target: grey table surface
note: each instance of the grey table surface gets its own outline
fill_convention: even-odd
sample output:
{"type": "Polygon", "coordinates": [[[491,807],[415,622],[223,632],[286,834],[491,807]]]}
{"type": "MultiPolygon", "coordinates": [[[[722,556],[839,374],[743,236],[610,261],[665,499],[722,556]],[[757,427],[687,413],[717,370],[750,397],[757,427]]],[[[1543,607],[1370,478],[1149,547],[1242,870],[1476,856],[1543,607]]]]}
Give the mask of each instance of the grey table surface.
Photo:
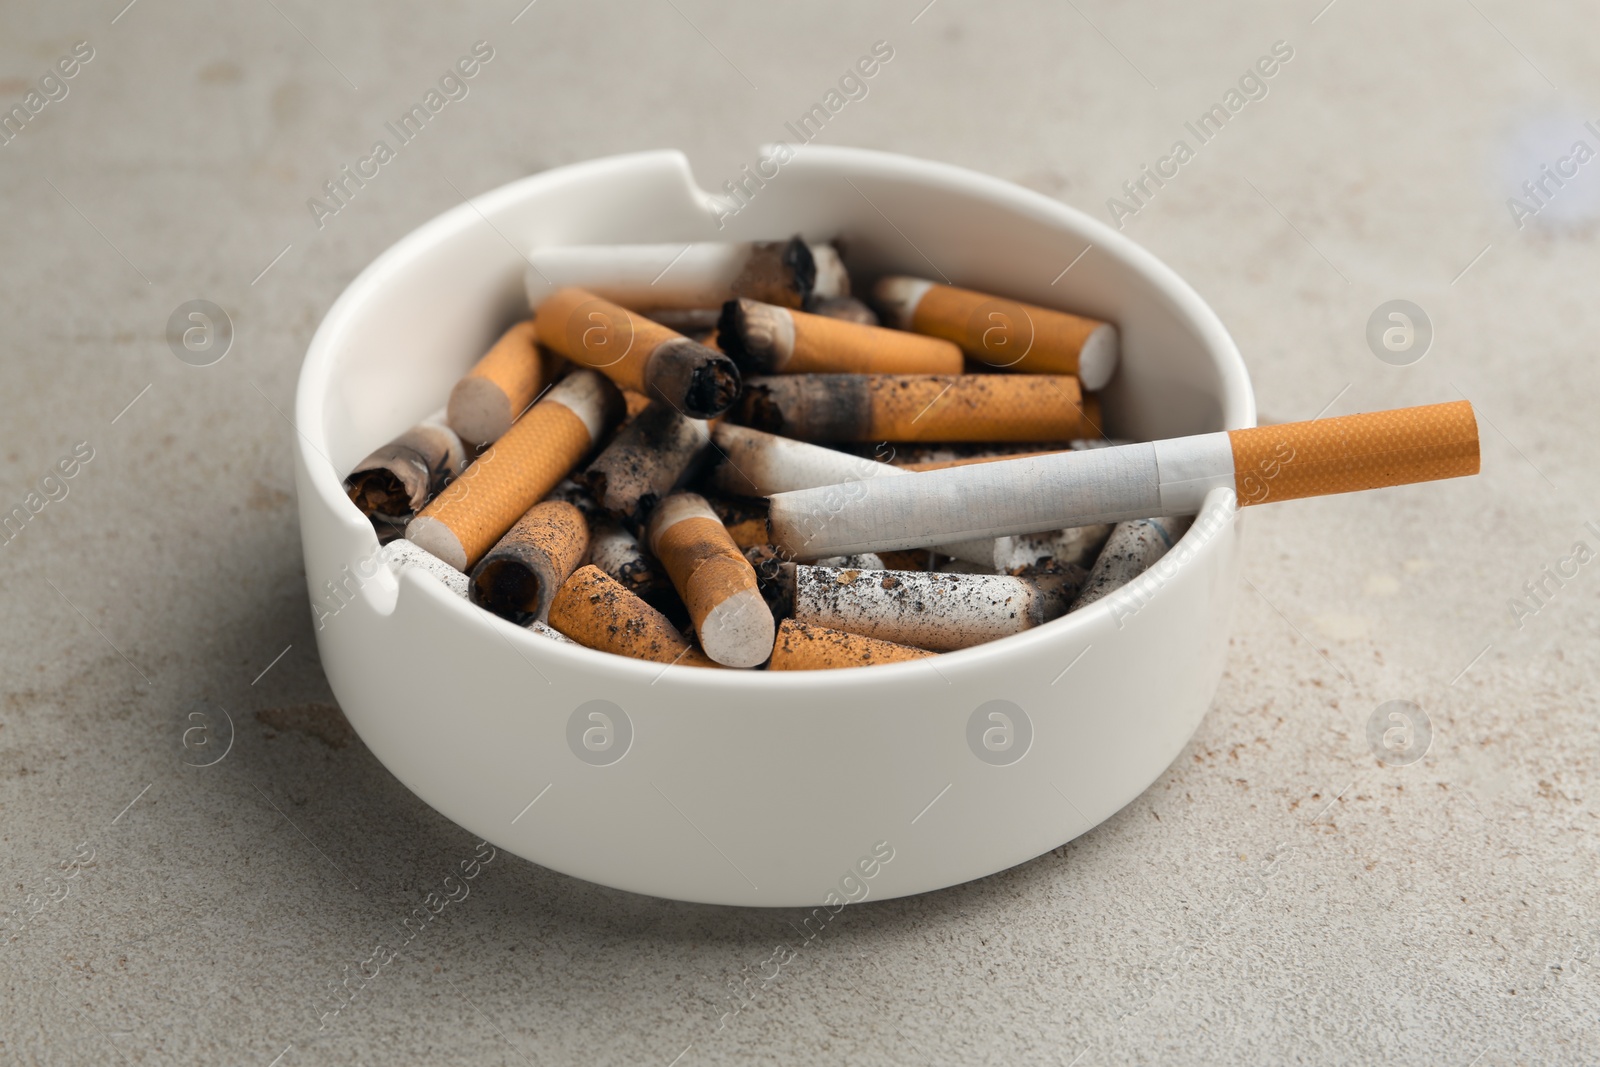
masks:
{"type": "Polygon", "coordinates": [[[5,2],[0,4],[0,108],[24,107],[0,149],[0,505],[39,509],[0,550],[0,920],[0,1062],[33,1063],[1127,1063],[1592,1063],[1600,1060],[1595,769],[1600,589],[1594,286],[1600,176],[1600,9],[1591,4],[1291,2],[716,5],[700,0],[321,5],[302,0],[5,2]],[[821,139],[945,160],[1014,180],[1108,219],[1109,203],[1280,40],[1293,58],[1121,224],[1196,286],[1239,341],[1268,421],[1469,397],[1483,426],[1484,473],[1475,479],[1265,508],[1247,518],[1244,582],[1221,690],[1189,748],[1145,794],[1093,832],[1018,868],[936,894],[853,907],[790,958],[801,913],[685,905],[584,884],[504,854],[339,1012],[332,991],[477,842],[408,793],[366,750],[337,712],[318,661],[300,562],[286,413],[309,335],[344,284],[396,238],[469,195],[554,165],[640,148],[680,146],[706,178],[734,173],[881,39],[895,55],[821,139]],[[416,141],[321,226],[306,203],[480,40],[494,56],[416,141]],[[193,298],[226,308],[236,336],[220,363],[191,367],[168,349],[168,315],[193,298]],[[1379,360],[1365,338],[1369,315],[1394,298],[1414,301],[1433,325],[1426,356],[1403,367],[1379,360]],[[1368,739],[1369,720],[1389,700],[1413,701],[1429,723],[1425,755],[1390,766],[1368,739]],[[196,707],[226,707],[237,729],[226,758],[202,768],[181,740],[196,707]],[[93,456],[60,482],[48,476],[76,448],[93,456]],[[72,79],[46,78],[78,46],[72,79]]]}

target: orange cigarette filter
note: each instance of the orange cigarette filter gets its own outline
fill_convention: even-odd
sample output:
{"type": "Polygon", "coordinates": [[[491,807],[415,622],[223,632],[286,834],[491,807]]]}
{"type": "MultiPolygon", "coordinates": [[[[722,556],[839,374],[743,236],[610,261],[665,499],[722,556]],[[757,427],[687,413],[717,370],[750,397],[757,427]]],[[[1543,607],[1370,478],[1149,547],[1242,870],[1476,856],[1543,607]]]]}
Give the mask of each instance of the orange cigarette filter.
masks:
{"type": "Polygon", "coordinates": [[[615,424],[623,405],[617,390],[598,373],[575,370],[555,386],[407,526],[407,538],[459,570],[468,571],[536,503],[545,497],[590,451],[608,426],[615,424]]]}
{"type": "Polygon", "coordinates": [[[728,356],[581,288],[562,288],[543,300],[536,313],[535,323],[541,342],[578,365],[602,372],[617,385],[665,402],[686,417],[705,419],[721,414],[732,404],[739,391],[739,373],[728,356]]]}
{"type": "Polygon", "coordinates": [[[784,308],[742,298],[725,303],[718,327],[719,344],[747,374],[849,373],[866,374],[960,374],[964,360],[959,346],[947,340],[784,308]]]}
{"type": "Polygon", "coordinates": [[[935,653],[892,642],[805,623],[794,619],[785,619],[779,628],[768,670],[823,670],[876,665],[935,657],[935,653]]]}
{"type": "Polygon", "coordinates": [[[1047,375],[829,375],[749,377],[737,421],[763,431],[810,441],[893,442],[1039,442],[1100,435],[1098,403],[1082,394],[1076,377],[1047,375]]]}
{"type": "Polygon", "coordinates": [[[909,277],[895,276],[880,279],[873,293],[887,324],[953,341],[974,358],[995,369],[1034,374],[1069,374],[1079,376],[1088,390],[1100,389],[1111,379],[1118,361],[1120,344],[1116,327],[1109,323],[993,295],[909,277]]]}
{"type": "Polygon", "coordinates": [[[709,656],[728,667],[756,667],[770,656],[776,629],[771,612],[760,592],[756,572],[705,499],[693,493],[680,493],[664,498],[651,517],[648,529],[649,546],[669,574],[689,613],[702,647],[709,656]]]}
{"type": "Polygon", "coordinates": [[[505,433],[553,377],[538,349],[533,321],[528,319],[511,327],[452,389],[447,410],[448,424],[466,441],[479,445],[492,443],[505,433]]]}
{"type": "Polygon", "coordinates": [[[558,589],[550,604],[549,625],[572,640],[591,648],[633,658],[669,664],[717,668],[716,663],[697,649],[659,612],[593,564],[578,569],[558,589]]]}

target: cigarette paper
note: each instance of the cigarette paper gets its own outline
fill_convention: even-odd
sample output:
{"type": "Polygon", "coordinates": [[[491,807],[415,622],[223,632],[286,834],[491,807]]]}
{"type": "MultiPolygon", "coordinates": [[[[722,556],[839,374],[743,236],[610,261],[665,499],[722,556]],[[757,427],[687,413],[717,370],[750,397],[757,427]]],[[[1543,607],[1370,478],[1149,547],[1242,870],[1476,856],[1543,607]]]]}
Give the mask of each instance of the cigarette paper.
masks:
{"type": "Polygon", "coordinates": [[[1093,434],[1099,417],[1073,377],[1038,375],[892,375],[814,374],[747,378],[737,421],[760,430],[811,441],[867,442],[968,441],[1013,442],[1052,441],[1093,434]]]}
{"type": "Polygon", "coordinates": [[[1063,451],[1077,451],[1114,445],[1132,443],[1125,440],[1109,440],[1102,438],[1082,438],[1058,443],[1053,447],[1036,450],[983,446],[949,446],[913,447],[898,451],[894,459],[895,465],[909,471],[925,471],[972,464],[994,462],[998,460],[1026,458],[1063,451]]]}
{"type": "Polygon", "coordinates": [[[822,670],[874,665],[928,658],[936,654],[925,650],[874,638],[809,624],[793,619],[785,619],[779,627],[768,670],[822,670]]]}
{"type": "Polygon", "coordinates": [[[534,323],[530,320],[512,326],[452,389],[447,409],[449,424],[463,440],[482,446],[497,440],[532,402],[553,376],[547,370],[536,345],[534,323]]]}
{"type": "Polygon", "coordinates": [[[635,658],[670,664],[707,667],[718,665],[690,644],[667,618],[592,564],[578,569],[557,591],[550,608],[549,624],[561,634],[587,647],[635,658]]]}
{"type": "Polygon", "coordinates": [[[709,242],[650,245],[581,245],[537,247],[529,255],[530,268],[526,276],[530,306],[537,307],[556,289],[579,286],[614,302],[635,309],[719,307],[728,300],[743,296],[789,307],[801,307],[808,298],[849,295],[848,277],[831,246],[813,246],[796,237],[787,241],[732,243],[709,242]]]}
{"type": "Polygon", "coordinates": [[[535,620],[527,623],[526,628],[537,635],[560,643],[577,644],[572,640],[543,622],[535,620]]]}
{"type": "Polygon", "coordinates": [[[1087,390],[1102,389],[1113,376],[1119,357],[1118,331],[1113,324],[913,277],[889,276],[878,281],[873,295],[887,325],[950,340],[976,359],[996,369],[1035,374],[1077,375],[1087,390]]]}
{"type": "Polygon", "coordinates": [[[680,493],[664,499],[650,518],[647,541],[654,555],[661,561],[687,608],[702,648],[709,657],[726,666],[746,668],[758,666],[771,655],[776,625],[759,589],[756,573],[705,499],[693,493],[680,493]]]}
{"type": "Polygon", "coordinates": [[[407,540],[401,539],[389,543],[383,550],[383,558],[396,575],[413,568],[432,575],[443,583],[448,590],[464,599],[469,598],[469,581],[466,575],[407,540]]]}
{"type": "Polygon", "coordinates": [[[582,480],[589,487],[595,500],[606,510],[640,527],[659,500],[686,482],[710,451],[711,441],[708,422],[685,417],[664,403],[655,402],[622,428],[583,472],[582,480]]]}
{"type": "Polygon", "coordinates": [[[962,352],[954,343],[923,335],[871,326],[745,299],[728,301],[718,324],[718,344],[746,374],[852,373],[857,374],[960,374],[964,363],[962,352]]]}
{"type": "Polygon", "coordinates": [[[416,512],[466,468],[466,452],[460,437],[445,424],[444,413],[439,411],[363,459],[343,482],[350,499],[373,522],[383,541],[400,535],[416,512]]]}
{"type": "Polygon", "coordinates": [[[850,555],[829,557],[815,561],[815,565],[840,569],[873,570],[882,570],[886,569],[882,558],[875,553],[860,553],[850,555]]]}
{"type": "Polygon", "coordinates": [[[1028,533],[1159,516],[1195,515],[1211,489],[1232,489],[1241,505],[1472,475],[1479,470],[1478,433],[1470,403],[1457,402],[986,463],[918,473],[908,478],[873,479],[870,493],[848,496],[844,485],[780,493],[770,498],[769,522],[775,547],[798,558],[915,547],[950,541],[1028,533]],[[818,510],[826,508],[827,522],[815,521],[818,510]]]}
{"type": "Polygon", "coordinates": [[[545,501],[531,507],[477,564],[472,573],[473,601],[492,612],[514,621],[547,620],[551,596],[581,562],[589,546],[588,526],[578,507],[561,501],[545,501]]]}
{"type": "Polygon", "coordinates": [[[1069,565],[1090,567],[1114,528],[1108,524],[1097,524],[1042,533],[995,538],[994,566],[1000,573],[1025,574],[1057,570],[1069,565]]]}
{"type": "Polygon", "coordinates": [[[1076,590],[1060,575],[1032,579],[1001,575],[971,575],[910,571],[860,571],[790,564],[785,567],[794,617],[799,621],[932,651],[962,649],[1021,632],[1063,615],[1076,590]]]}
{"type": "Polygon", "coordinates": [[[590,538],[590,561],[631,592],[659,608],[663,597],[675,597],[670,581],[656,563],[649,558],[635,536],[614,519],[603,518],[592,521],[590,538]]]}
{"type": "Polygon", "coordinates": [[[668,404],[672,409],[692,418],[710,418],[726,410],[738,395],[740,376],[728,356],[582,289],[564,288],[550,295],[537,308],[535,323],[542,343],[580,366],[600,371],[617,384],[668,404]]]}
{"type": "Polygon", "coordinates": [[[879,326],[882,322],[869,305],[858,299],[850,296],[824,298],[813,301],[807,305],[806,310],[814,314],[870,326],[879,326]]]}
{"type": "Polygon", "coordinates": [[[577,369],[547,391],[543,397],[407,526],[406,537],[463,572],[474,566],[532,505],[546,496],[591,450],[594,444],[619,415],[623,403],[615,388],[600,374],[577,369]]]}
{"type": "Polygon", "coordinates": [[[1165,517],[1125,521],[1117,524],[1100,552],[1088,577],[1072,606],[1072,611],[1091,604],[1127,584],[1161,559],[1189,527],[1192,520],[1187,517],[1165,517]]]}

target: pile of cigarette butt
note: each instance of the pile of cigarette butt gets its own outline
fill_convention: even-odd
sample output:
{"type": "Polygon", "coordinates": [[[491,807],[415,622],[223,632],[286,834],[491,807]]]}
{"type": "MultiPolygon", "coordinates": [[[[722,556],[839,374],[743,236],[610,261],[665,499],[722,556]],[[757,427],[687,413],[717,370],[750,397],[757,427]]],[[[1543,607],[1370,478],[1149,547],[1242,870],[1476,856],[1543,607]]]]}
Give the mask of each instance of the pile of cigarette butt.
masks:
{"type": "Polygon", "coordinates": [[[1476,425],[1465,403],[1140,444],[1106,440],[1095,395],[1116,373],[1120,342],[1114,324],[912,277],[876,278],[869,303],[856,298],[837,248],[795,237],[781,242],[541,247],[529,256],[530,319],[513,325],[453,388],[445,408],[368,456],[344,480],[350,499],[371,520],[395,567],[420,566],[473,603],[547,638],[664,664],[770,670],[829,669],[910,661],[1021,633],[1110,594],[1156,563],[1183,534],[1208,490],[1225,484],[1250,504],[1258,482],[1274,500],[1476,472],[1476,425]]]}

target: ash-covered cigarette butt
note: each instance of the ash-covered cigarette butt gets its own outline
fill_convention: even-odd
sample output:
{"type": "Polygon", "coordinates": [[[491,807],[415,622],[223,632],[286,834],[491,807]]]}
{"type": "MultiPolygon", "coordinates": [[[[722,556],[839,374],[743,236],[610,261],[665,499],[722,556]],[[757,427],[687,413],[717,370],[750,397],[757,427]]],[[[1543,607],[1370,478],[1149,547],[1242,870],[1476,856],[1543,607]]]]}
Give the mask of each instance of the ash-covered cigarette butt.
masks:
{"type": "Polygon", "coordinates": [[[756,668],[770,656],[775,633],[775,622],[760,592],[756,574],[708,503],[695,493],[678,493],[663,500],[651,517],[648,528],[650,550],[661,561],[688,610],[702,649],[713,659],[727,667],[756,668]]]}
{"type": "Polygon", "coordinates": [[[863,571],[789,564],[785,566],[794,618],[809,623],[933,651],[951,651],[1019,633],[1063,615],[1076,590],[1065,577],[1053,575],[1032,579],[1000,575],[970,575],[905,571],[863,571]]]}
{"type": "Polygon", "coordinates": [[[719,665],[697,649],[660,613],[598,568],[590,564],[578,569],[558,590],[551,604],[549,625],[573,641],[598,650],[666,664],[707,667],[719,665]]]}
{"type": "Polygon", "coordinates": [[[467,576],[408,540],[401,539],[388,543],[383,550],[383,558],[397,576],[410,568],[435,576],[451,592],[464,599],[469,599],[469,581],[467,576]]]}
{"type": "Polygon", "coordinates": [[[1128,584],[1160,560],[1177,542],[1192,523],[1190,517],[1137,519],[1117,523],[1096,558],[1087,580],[1072,605],[1073,610],[1089,605],[1128,584]]]}
{"type": "Polygon", "coordinates": [[[879,280],[872,295],[886,324],[949,340],[989,367],[1023,373],[1079,376],[1087,390],[1102,389],[1114,374],[1120,354],[1118,331],[1110,323],[983,293],[905,276],[890,276],[879,280]]]}
{"type": "Polygon", "coordinates": [[[1052,441],[1092,434],[1099,418],[1091,399],[1083,397],[1075,377],[1042,375],[883,375],[815,374],[747,378],[736,421],[765,432],[812,441],[867,442],[965,441],[1020,442],[1052,441]]]}
{"type": "Polygon", "coordinates": [[[406,537],[462,571],[472,568],[527,510],[547,495],[591,451],[595,443],[620,414],[622,402],[614,386],[593,371],[574,371],[551,389],[495,443],[409,523],[406,537]]]}
{"type": "Polygon", "coordinates": [[[705,419],[720,415],[736,400],[741,381],[736,366],[726,355],[585,290],[566,287],[551,294],[538,306],[535,322],[541,342],[579,366],[602,372],[619,386],[643,394],[690,418],[705,419]]]}
{"type": "Polygon", "coordinates": [[[384,543],[402,535],[408,521],[467,467],[467,456],[462,440],[445,422],[443,412],[439,412],[401,434],[361,461],[343,482],[351,501],[373,522],[384,543]]]}
{"type": "Polygon", "coordinates": [[[527,320],[512,326],[452,389],[447,407],[449,424],[463,440],[480,446],[492,443],[505,433],[554,376],[539,352],[533,321],[527,320]]]}
{"type": "Polygon", "coordinates": [[[785,619],[780,626],[768,670],[827,670],[902,662],[933,657],[935,653],[901,644],[806,623],[795,619],[785,619]]]}
{"type": "Polygon", "coordinates": [[[746,374],[801,374],[824,373],[882,374],[960,374],[965,363],[960,348],[952,342],[919,334],[882,328],[744,299],[727,302],[718,324],[718,344],[746,374]]]}
{"type": "Polygon", "coordinates": [[[584,558],[589,546],[588,526],[580,510],[572,504],[547,500],[531,507],[477,564],[472,573],[472,600],[494,613],[521,624],[531,620],[544,621],[548,615],[550,598],[584,558]]]}
{"type": "Polygon", "coordinates": [[[622,428],[586,469],[581,477],[601,506],[639,529],[659,500],[681,487],[698,469],[711,451],[710,427],[706,421],[687,418],[665,404],[656,401],[622,428]]]}
{"type": "Polygon", "coordinates": [[[1090,567],[1114,528],[1109,524],[1097,524],[1036,534],[1012,535],[995,539],[995,570],[1015,575],[1055,572],[1069,566],[1090,567]]]}

